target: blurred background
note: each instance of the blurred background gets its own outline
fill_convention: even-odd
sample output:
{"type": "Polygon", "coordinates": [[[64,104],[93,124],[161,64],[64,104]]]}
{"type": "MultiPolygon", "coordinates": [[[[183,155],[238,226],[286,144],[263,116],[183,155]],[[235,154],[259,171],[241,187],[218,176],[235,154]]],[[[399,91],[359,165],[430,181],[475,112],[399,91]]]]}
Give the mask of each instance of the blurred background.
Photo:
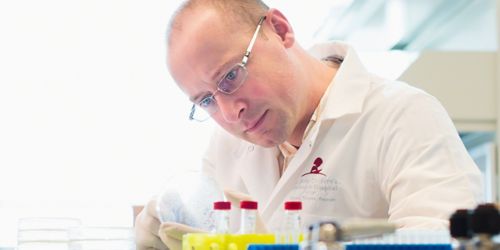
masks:
{"type": "MultiPolygon", "coordinates": [[[[189,122],[187,118],[191,104],[172,81],[165,67],[165,30],[170,15],[180,1],[176,0],[44,0],[1,0],[0,5],[0,247],[15,246],[17,219],[28,216],[69,216],[81,218],[88,225],[132,226],[132,205],[142,205],[161,190],[169,180],[187,170],[200,168],[200,158],[214,124],[189,122]]],[[[435,95],[448,110],[465,144],[481,169],[485,183],[485,201],[499,200],[497,146],[500,91],[497,87],[500,80],[499,24],[500,0],[318,0],[302,1],[268,0],[268,5],[282,10],[294,27],[299,42],[305,47],[325,40],[343,40],[356,48],[370,71],[392,79],[402,79],[435,95]]]]}

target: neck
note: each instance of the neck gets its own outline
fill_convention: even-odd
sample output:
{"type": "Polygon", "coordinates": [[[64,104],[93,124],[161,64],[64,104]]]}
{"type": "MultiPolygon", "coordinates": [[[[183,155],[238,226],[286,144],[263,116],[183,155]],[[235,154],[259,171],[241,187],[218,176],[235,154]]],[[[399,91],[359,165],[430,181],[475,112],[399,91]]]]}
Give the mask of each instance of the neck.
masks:
{"type": "Polygon", "coordinates": [[[335,75],[338,67],[329,67],[328,65],[304,52],[303,58],[298,61],[302,62],[300,66],[301,70],[299,75],[303,76],[304,88],[302,93],[304,93],[303,98],[300,102],[305,104],[300,111],[300,119],[288,140],[288,142],[295,146],[300,147],[306,129],[311,119],[314,112],[318,106],[325,92],[335,75]]]}

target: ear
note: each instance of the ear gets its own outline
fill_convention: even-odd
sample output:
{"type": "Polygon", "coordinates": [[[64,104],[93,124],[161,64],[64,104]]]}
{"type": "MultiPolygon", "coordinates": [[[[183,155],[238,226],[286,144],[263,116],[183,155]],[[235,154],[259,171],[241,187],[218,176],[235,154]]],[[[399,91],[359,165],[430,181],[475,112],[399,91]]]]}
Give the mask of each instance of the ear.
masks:
{"type": "Polygon", "coordinates": [[[295,42],[295,38],[294,33],[290,24],[287,19],[279,10],[275,9],[270,9],[267,14],[266,17],[266,22],[268,22],[273,32],[277,34],[280,37],[283,44],[286,48],[290,48],[294,43],[295,42]]]}

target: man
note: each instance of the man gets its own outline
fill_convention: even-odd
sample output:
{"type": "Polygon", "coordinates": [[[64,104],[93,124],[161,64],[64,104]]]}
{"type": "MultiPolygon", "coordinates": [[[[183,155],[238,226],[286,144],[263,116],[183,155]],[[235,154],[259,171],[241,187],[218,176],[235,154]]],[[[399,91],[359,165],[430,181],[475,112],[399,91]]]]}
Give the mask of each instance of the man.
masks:
{"type": "MultiPolygon", "coordinates": [[[[403,228],[446,229],[448,217],[456,208],[471,208],[476,205],[481,190],[478,170],[465,149],[447,113],[435,98],[404,83],[382,79],[367,72],[351,47],[340,43],[321,44],[308,51],[300,47],[290,24],[280,11],[269,8],[258,0],[193,0],[186,3],[173,18],[168,38],[168,68],[178,85],[194,103],[190,118],[194,120],[204,120],[203,114],[210,116],[222,129],[216,130],[203,161],[204,171],[215,178],[220,188],[236,190],[247,194],[259,202],[259,213],[268,228],[273,229],[279,224],[282,204],[287,200],[301,200],[303,204],[302,218],[305,225],[320,220],[358,217],[367,218],[385,218],[403,228]]],[[[136,227],[139,249],[148,248],[165,249],[158,236],[160,224],[155,217],[154,202],[150,202],[138,217],[136,227]]]]}

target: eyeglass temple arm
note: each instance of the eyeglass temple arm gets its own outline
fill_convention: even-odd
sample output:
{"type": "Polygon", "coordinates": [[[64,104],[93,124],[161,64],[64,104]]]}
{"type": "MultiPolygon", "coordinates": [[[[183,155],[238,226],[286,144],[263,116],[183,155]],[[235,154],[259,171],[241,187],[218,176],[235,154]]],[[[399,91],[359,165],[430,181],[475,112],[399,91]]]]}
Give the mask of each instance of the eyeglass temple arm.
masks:
{"type": "Polygon", "coordinates": [[[189,115],[189,119],[190,121],[195,120],[194,115],[196,108],[195,104],[193,104],[191,108],[190,114],[189,115]]]}
{"type": "Polygon", "coordinates": [[[266,16],[262,16],[259,21],[255,32],[254,33],[249,45],[242,60],[242,64],[245,65],[246,65],[247,62],[251,53],[251,51],[258,35],[258,34],[263,22],[266,18],[266,16]]]}

